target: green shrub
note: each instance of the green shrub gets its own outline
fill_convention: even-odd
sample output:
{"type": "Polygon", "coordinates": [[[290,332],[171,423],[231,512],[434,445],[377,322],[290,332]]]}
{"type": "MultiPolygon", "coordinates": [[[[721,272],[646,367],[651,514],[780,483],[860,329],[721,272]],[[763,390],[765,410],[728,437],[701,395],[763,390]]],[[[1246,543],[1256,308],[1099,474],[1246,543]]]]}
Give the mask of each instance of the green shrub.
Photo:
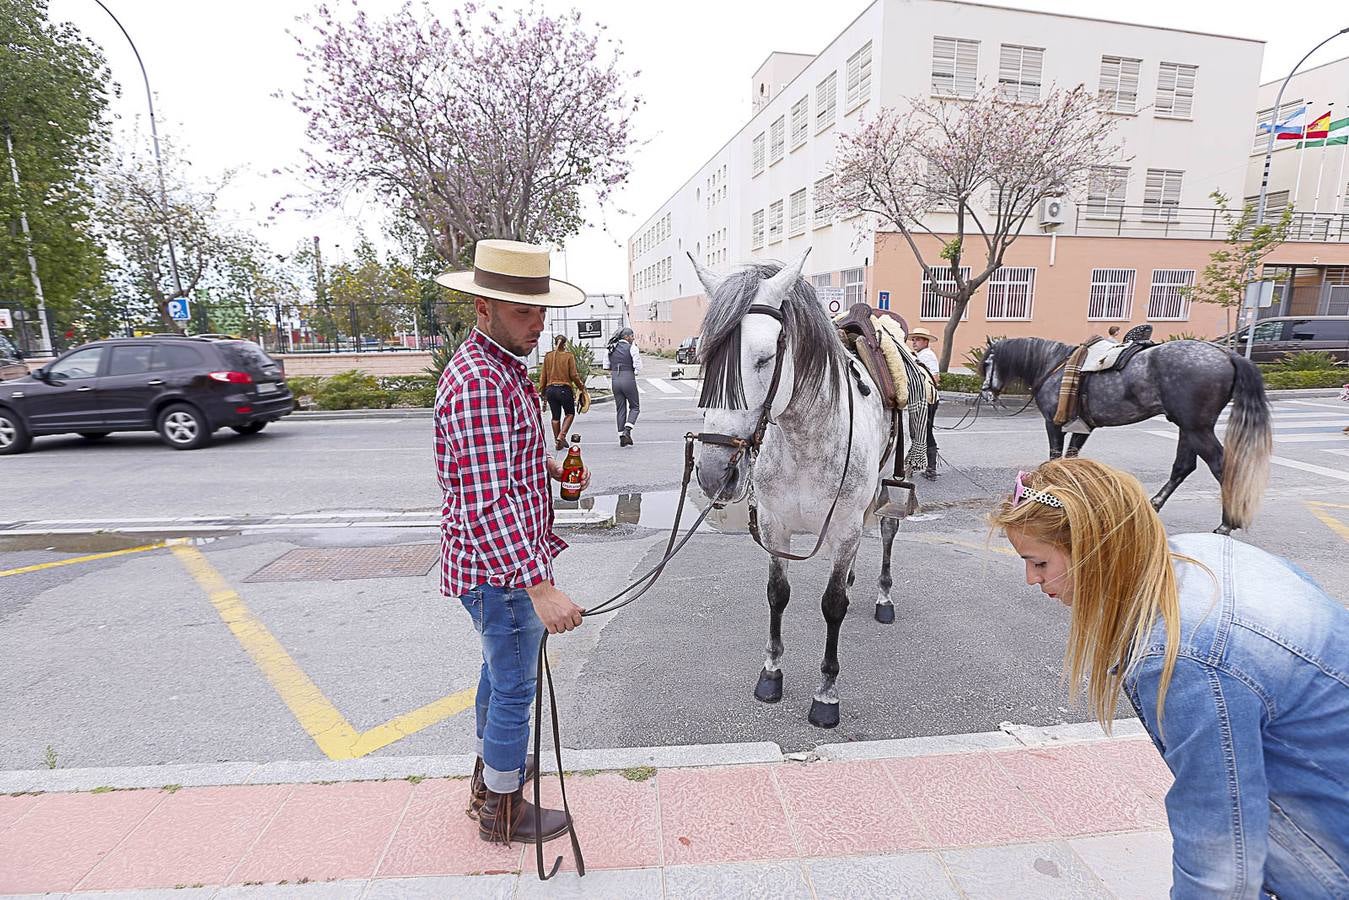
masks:
{"type": "Polygon", "coordinates": [[[1285,355],[1275,364],[1274,371],[1318,371],[1335,369],[1337,365],[1335,358],[1329,353],[1324,351],[1296,351],[1285,355]]]}
{"type": "Polygon", "coordinates": [[[354,369],[324,379],[318,387],[314,397],[319,410],[375,409],[389,408],[393,400],[393,395],[381,387],[377,378],[354,369]]]}
{"type": "Polygon", "coordinates": [[[297,400],[303,397],[313,397],[323,379],[317,376],[295,376],[286,378],[287,383],[297,400]]]}
{"type": "MultiPolygon", "coordinates": [[[[988,344],[972,346],[965,354],[965,363],[968,368],[977,373],[980,369],[988,344]]],[[[991,336],[994,343],[1005,338],[1006,335],[991,336]]]]}
{"type": "Polygon", "coordinates": [[[433,350],[431,363],[423,370],[425,374],[433,378],[438,379],[459,347],[468,336],[472,328],[469,324],[457,327],[453,327],[442,334],[442,343],[433,350]]]}
{"type": "Polygon", "coordinates": [[[1181,332],[1168,336],[1164,341],[1191,340],[1204,341],[1208,339],[1191,332],[1181,332]]]}
{"type": "Polygon", "coordinates": [[[428,374],[417,374],[415,375],[405,375],[383,376],[379,377],[379,386],[388,391],[399,393],[423,390],[429,387],[434,391],[438,379],[428,374]]]}
{"type": "MultiPolygon", "coordinates": [[[[982,378],[976,374],[961,374],[948,372],[940,376],[940,390],[962,393],[978,393],[982,386],[982,378]]],[[[1006,395],[1028,395],[1028,388],[1017,380],[1004,386],[1002,393],[1006,395]]]]}
{"type": "Polygon", "coordinates": [[[1341,367],[1336,369],[1304,370],[1270,370],[1265,372],[1264,377],[1266,389],[1294,389],[1337,388],[1349,382],[1349,369],[1341,367]]]}

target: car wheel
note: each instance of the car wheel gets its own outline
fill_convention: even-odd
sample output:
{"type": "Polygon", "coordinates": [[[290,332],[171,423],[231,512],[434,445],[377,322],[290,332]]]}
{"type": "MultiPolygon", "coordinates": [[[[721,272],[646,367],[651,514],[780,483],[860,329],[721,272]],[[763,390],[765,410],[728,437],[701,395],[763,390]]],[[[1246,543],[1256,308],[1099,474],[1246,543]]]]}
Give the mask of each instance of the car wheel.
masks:
{"type": "Polygon", "coordinates": [[[257,422],[253,422],[240,426],[230,426],[232,430],[242,435],[248,435],[255,434],[263,430],[267,424],[264,420],[257,422]]]}
{"type": "Polygon", "coordinates": [[[79,435],[86,440],[94,441],[103,439],[109,436],[110,432],[80,432],[79,435]]]}
{"type": "Polygon", "coordinates": [[[0,455],[16,454],[24,452],[30,448],[32,438],[25,425],[18,415],[7,410],[0,410],[0,455]]]}
{"type": "Polygon", "coordinates": [[[157,429],[164,442],[174,449],[183,450],[196,449],[205,445],[210,441],[212,433],[202,413],[195,408],[185,404],[176,404],[166,408],[159,417],[157,429]]]}

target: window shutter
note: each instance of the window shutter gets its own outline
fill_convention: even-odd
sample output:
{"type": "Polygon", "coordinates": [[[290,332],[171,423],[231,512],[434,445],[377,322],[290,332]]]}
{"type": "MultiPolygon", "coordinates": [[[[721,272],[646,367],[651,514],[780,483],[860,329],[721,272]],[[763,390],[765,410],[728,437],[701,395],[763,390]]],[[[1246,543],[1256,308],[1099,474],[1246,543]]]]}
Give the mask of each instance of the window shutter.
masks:
{"type": "Polygon", "coordinates": [[[780,117],[771,124],[769,132],[770,137],[769,142],[770,148],[769,159],[770,165],[778,162],[783,158],[785,141],[785,117],[780,117]]]}
{"type": "Polygon", "coordinates": [[[805,142],[808,136],[809,128],[809,95],[800,98],[793,106],[791,112],[791,145],[793,149],[805,142]]]}
{"type": "Polygon", "coordinates": [[[834,123],[836,110],[836,72],[832,72],[827,77],[817,84],[816,91],[816,132],[818,133],[834,123]]]}
{"type": "Polygon", "coordinates": [[[868,42],[848,59],[846,68],[847,90],[846,108],[849,112],[869,99],[871,70],[871,42],[868,42]]]}

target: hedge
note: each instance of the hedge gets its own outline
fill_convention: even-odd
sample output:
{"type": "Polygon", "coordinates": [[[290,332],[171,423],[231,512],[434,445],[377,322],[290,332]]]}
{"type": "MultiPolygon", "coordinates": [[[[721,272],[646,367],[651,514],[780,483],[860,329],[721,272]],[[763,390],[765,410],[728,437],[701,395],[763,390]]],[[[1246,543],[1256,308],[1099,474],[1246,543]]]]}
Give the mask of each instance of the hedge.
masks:
{"type": "Polygon", "coordinates": [[[1349,369],[1342,368],[1319,370],[1268,370],[1263,373],[1266,389],[1292,389],[1337,388],[1349,383],[1349,369]]]}

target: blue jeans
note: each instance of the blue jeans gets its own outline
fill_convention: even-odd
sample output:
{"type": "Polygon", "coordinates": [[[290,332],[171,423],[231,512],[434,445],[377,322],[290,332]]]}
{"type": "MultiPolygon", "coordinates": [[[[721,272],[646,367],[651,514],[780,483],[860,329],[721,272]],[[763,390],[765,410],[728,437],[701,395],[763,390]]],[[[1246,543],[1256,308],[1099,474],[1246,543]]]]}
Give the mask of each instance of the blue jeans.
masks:
{"type": "Polygon", "coordinates": [[[483,661],[476,697],[476,733],[484,765],[484,778],[487,788],[496,793],[512,793],[522,785],[530,731],[529,716],[536,689],[538,652],[545,630],[525,590],[480,585],[459,598],[470,615],[481,640],[483,661]]]}

